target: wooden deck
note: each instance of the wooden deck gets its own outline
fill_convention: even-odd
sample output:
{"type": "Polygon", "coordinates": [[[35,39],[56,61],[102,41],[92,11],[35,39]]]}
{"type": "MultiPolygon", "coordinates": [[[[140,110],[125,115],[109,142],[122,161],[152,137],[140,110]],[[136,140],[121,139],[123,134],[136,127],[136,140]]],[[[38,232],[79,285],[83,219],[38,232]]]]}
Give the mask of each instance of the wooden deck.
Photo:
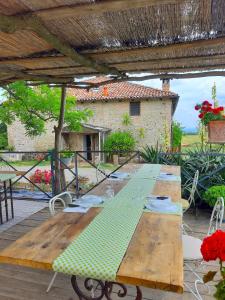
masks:
{"type": "MultiPolygon", "coordinates": [[[[59,300],[68,300],[77,299],[77,297],[72,290],[70,282],[70,277],[60,274],[57,278],[49,294],[46,294],[45,290],[53,274],[51,271],[45,271],[17,266],[0,264],[0,300],[52,300],[50,299],[59,300]]],[[[0,234],[0,249],[2,249],[23,235],[42,223],[42,222],[50,217],[47,207],[46,208],[32,215],[18,224],[1,233],[0,234]]],[[[182,295],[144,288],[142,288],[144,299],[153,300],[194,299],[192,295],[188,292],[186,292],[182,295]]],[[[189,224],[195,231],[195,236],[202,238],[207,229],[209,216],[206,212],[200,212],[200,215],[197,220],[193,215],[187,215],[185,218],[185,222],[189,224]]],[[[135,291],[133,287],[130,287],[128,291],[129,296],[126,299],[134,299],[135,291]]],[[[185,280],[192,283],[194,279],[190,273],[185,271],[185,280]]],[[[203,287],[202,292],[205,300],[213,299],[213,297],[207,294],[207,290],[203,287]]],[[[211,294],[213,294],[213,290],[212,288],[211,294]]],[[[207,268],[203,271],[206,272],[207,268]]],[[[115,299],[117,298],[115,293],[115,299]]]]}

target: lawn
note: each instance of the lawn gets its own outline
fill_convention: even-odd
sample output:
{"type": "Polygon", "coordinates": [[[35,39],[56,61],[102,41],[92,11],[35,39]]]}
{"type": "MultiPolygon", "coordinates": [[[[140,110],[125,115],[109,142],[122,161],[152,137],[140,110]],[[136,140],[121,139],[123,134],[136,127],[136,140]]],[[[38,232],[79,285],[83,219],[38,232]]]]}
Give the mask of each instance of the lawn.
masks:
{"type": "MultiPolygon", "coordinates": [[[[9,162],[12,166],[19,167],[27,166],[28,167],[34,166],[39,161],[35,160],[22,160],[24,161],[19,161],[9,162]]],[[[106,169],[112,171],[118,166],[116,166],[110,163],[101,163],[100,168],[101,169],[106,169]]],[[[50,168],[50,161],[42,161],[37,165],[40,166],[49,166],[50,168]]],[[[79,163],[79,168],[91,168],[91,165],[90,165],[86,163],[79,163]]],[[[0,162],[0,167],[7,165],[3,162],[0,162]]]]}
{"type": "Polygon", "coordinates": [[[182,137],[182,151],[185,152],[186,150],[190,150],[195,148],[201,146],[201,144],[200,135],[196,134],[187,134],[182,137]]]}
{"type": "MultiPolygon", "coordinates": [[[[187,134],[182,137],[182,152],[186,152],[188,150],[193,150],[197,148],[197,147],[200,148],[201,146],[201,142],[200,135],[196,134],[187,134]]],[[[218,150],[217,149],[221,151],[221,147],[225,153],[225,145],[223,145],[211,144],[211,145],[211,149],[209,144],[207,144],[205,145],[209,147],[206,148],[216,151],[214,150],[218,150]]]]}
{"type": "MultiPolygon", "coordinates": [[[[13,166],[20,166],[18,167],[22,166],[20,167],[25,166],[33,166],[39,162],[36,160],[25,160],[23,161],[16,161],[10,162],[9,160],[9,163],[13,166]]],[[[50,166],[50,161],[43,161],[41,162],[40,162],[38,166],[50,166]]],[[[5,163],[3,162],[1,162],[0,165],[1,166],[5,165],[5,163]]]]}

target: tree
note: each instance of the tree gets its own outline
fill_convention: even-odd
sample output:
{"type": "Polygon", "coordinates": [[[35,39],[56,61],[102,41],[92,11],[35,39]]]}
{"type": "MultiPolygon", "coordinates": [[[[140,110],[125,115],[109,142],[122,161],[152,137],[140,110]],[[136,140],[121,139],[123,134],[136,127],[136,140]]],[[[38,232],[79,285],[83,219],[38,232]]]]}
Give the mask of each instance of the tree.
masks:
{"type": "Polygon", "coordinates": [[[6,149],[7,145],[8,147],[7,131],[7,127],[5,123],[0,123],[0,149],[3,150],[1,149],[6,149]]]}
{"type": "Polygon", "coordinates": [[[56,154],[55,162],[56,192],[59,192],[61,188],[60,181],[58,153],[61,149],[61,135],[63,127],[66,124],[70,130],[74,130],[79,131],[81,127],[81,122],[86,121],[93,114],[89,109],[79,110],[75,110],[76,102],[75,97],[66,95],[66,90],[65,86],[61,89],[56,87],[50,87],[46,85],[42,85],[35,87],[28,87],[24,81],[18,81],[3,87],[5,91],[4,95],[8,101],[3,102],[0,108],[0,120],[4,123],[10,125],[17,119],[24,125],[27,135],[31,136],[37,136],[43,134],[45,131],[46,122],[54,122],[58,124],[54,126],[55,140],[55,156],[56,154]]]}

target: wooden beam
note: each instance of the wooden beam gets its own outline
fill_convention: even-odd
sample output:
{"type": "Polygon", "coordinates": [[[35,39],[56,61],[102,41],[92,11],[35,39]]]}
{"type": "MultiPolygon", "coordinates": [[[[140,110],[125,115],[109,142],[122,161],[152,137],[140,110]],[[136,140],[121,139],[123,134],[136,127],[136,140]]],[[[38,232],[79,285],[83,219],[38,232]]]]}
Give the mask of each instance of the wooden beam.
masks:
{"type": "Polygon", "coordinates": [[[121,77],[125,75],[113,68],[111,68],[103,64],[99,64],[91,58],[85,57],[74,50],[67,42],[60,39],[49,31],[42,23],[38,17],[30,15],[22,16],[10,16],[0,15],[0,30],[7,33],[13,33],[18,30],[30,30],[36,33],[40,37],[42,38],[50,44],[61,53],[82,65],[96,70],[100,73],[107,74],[112,74],[121,77]]]}
{"type": "MultiPolygon", "coordinates": [[[[63,56],[55,57],[49,56],[51,57],[35,58],[21,58],[10,60],[4,60],[0,61],[0,65],[15,65],[23,67],[35,72],[41,71],[56,70],[54,71],[63,70],[81,68],[82,66],[78,64],[68,65],[71,61],[67,58],[63,56]],[[49,67],[40,67],[43,62],[46,66],[48,64],[48,60],[50,64],[51,63],[57,63],[57,66],[49,67]],[[36,68],[32,68],[32,64],[34,64],[36,68]],[[58,66],[60,62],[61,66],[58,66]],[[36,66],[40,66],[37,68],[36,66]]],[[[126,65],[128,66],[134,64],[154,64],[158,65],[161,63],[169,63],[172,61],[174,64],[179,63],[190,63],[195,62],[202,63],[208,60],[212,61],[224,60],[225,63],[225,52],[224,54],[208,55],[186,56],[177,57],[163,58],[159,58],[143,59],[143,61],[137,60],[139,61],[124,61],[119,63],[115,62],[108,63],[109,66],[114,66],[118,67],[122,65],[126,65]]]]}
{"type": "MultiPolygon", "coordinates": [[[[166,60],[158,60],[158,62],[152,61],[137,62],[133,62],[116,64],[109,64],[115,67],[119,70],[127,73],[130,72],[139,72],[141,71],[155,72],[163,70],[167,70],[171,72],[170,70],[177,70],[175,69],[183,70],[183,72],[187,72],[191,69],[201,70],[215,69],[213,70],[220,69],[225,69],[225,56],[224,56],[220,58],[219,57],[219,61],[213,61],[214,63],[212,64],[208,57],[205,62],[193,59],[193,61],[188,59],[188,61],[184,60],[178,60],[174,59],[174,66],[171,66],[171,61],[166,60]],[[224,62],[222,64],[221,59],[224,58],[224,62]]],[[[61,67],[47,68],[32,70],[27,70],[27,74],[49,75],[56,76],[75,76],[78,72],[79,74],[83,73],[85,74],[87,73],[91,73],[91,70],[78,66],[77,67],[61,67]]]]}
{"type": "MultiPolygon", "coordinates": [[[[82,52],[82,55],[94,59],[92,60],[106,61],[110,61],[109,66],[118,65],[128,63],[132,63],[137,61],[141,63],[144,62],[160,62],[172,60],[177,61],[181,61],[184,59],[191,61],[205,60],[209,59],[213,60],[214,59],[224,58],[225,54],[225,37],[221,38],[195,41],[187,43],[180,43],[171,45],[156,47],[150,47],[144,48],[114,51],[92,53],[92,51],[86,52],[88,51],[82,52]],[[202,54],[190,56],[190,55],[187,56],[183,55],[179,57],[175,56],[178,50],[182,52],[188,49],[194,50],[207,49],[211,50],[216,46],[224,47],[224,53],[212,55],[202,54]],[[168,58],[168,52],[171,55],[168,58]],[[141,58],[145,57],[145,59],[141,58]],[[113,61],[117,61],[114,63],[113,61]]],[[[24,66],[28,68],[28,69],[32,69],[32,60],[36,66],[33,68],[37,70],[37,64],[41,66],[42,62],[46,65],[46,63],[49,59],[50,63],[56,62],[65,63],[67,67],[79,65],[79,62],[71,59],[64,56],[58,57],[60,56],[55,57],[49,56],[51,57],[25,58],[20,58],[9,60],[4,60],[0,61],[0,64],[16,64],[24,66]],[[66,63],[66,58],[68,60],[66,63]]],[[[217,50],[221,52],[221,49],[217,50]]],[[[40,67],[38,69],[44,69],[40,67]]]]}
{"type": "MultiPolygon", "coordinates": [[[[26,70],[22,69],[17,66],[11,66],[13,67],[8,66],[0,65],[0,74],[3,73],[5,78],[2,79],[11,81],[11,79],[24,80],[43,81],[47,82],[45,83],[52,82],[58,82],[63,83],[61,82],[73,83],[74,80],[73,77],[58,77],[54,76],[53,78],[51,75],[27,74],[26,70]]],[[[1,82],[1,77],[0,80],[1,82]]]]}
{"type": "Polygon", "coordinates": [[[130,59],[130,57],[137,57],[142,58],[140,57],[148,56],[152,59],[157,59],[169,54],[173,57],[173,52],[177,51],[182,52],[189,50],[193,50],[194,51],[199,50],[203,50],[207,49],[212,50],[213,47],[224,47],[224,54],[225,52],[225,37],[217,37],[219,38],[209,39],[197,40],[189,42],[180,42],[178,43],[159,46],[146,47],[129,49],[125,50],[122,49],[109,51],[95,51],[87,50],[80,52],[84,55],[86,54],[96,59],[99,58],[103,59],[108,58],[112,59],[117,56],[122,61],[123,57],[130,59]]]}
{"type": "MultiPolygon", "coordinates": [[[[196,78],[214,76],[225,76],[225,71],[212,71],[210,72],[206,72],[186,73],[176,73],[172,74],[164,73],[150,75],[138,76],[130,76],[126,78],[116,79],[111,79],[103,82],[97,83],[88,82],[82,81],[82,85],[86,84],[90,86],[87,88],[91,88],[100,86],[112,83],[116,83],[126,81],[142,81],[154,79],[181,79],[196,78]]],[[[78,82],[73,84],[68,84],[68,87],[74,87],[80,83],[78,82]]],[[[79,87],[85,89],[85,87],[81,86],[79,87]]]]}
{"type": "Polygon", "coordinates": [[[102,0],[98,2],[92,2],[83,4],[57,7],[40,10],[34,13],[38,16],[44,19],[50,20],[66,18],[73,17],[81,17],[88,16],[92,14],[101,14],[109,12],[121,11],[126,10],[132,9],[136,9],[148,6],[158,6],[172,4],[179,4],[185,2],[182,0],[137,0],[102,0]]]}
{"type": "MultiPolygon", "coordinates": [[[[139,76],[131,76],[124,78],[110,79],[106,81],[98,83],[87,82],[83,81],[79,83],[80,82],[68,83],[59,83],[54,86],[58,86],[57,87],[65,86],[68,88],[83,89],[88,90],[95,87],[99,87],[108,84],[121,82],[126,81],[143,81],[155,79],[182,79],[197,78],[214,76],[218,76],[225,77],[225,71],[209,71],[211,72],[181,73],[161,73],[149,75],[139,76]]],[[[34,86],[45,84],[47,84],[44,82],[33,82],[35,83],[30,82],[29,85],[34,86]]]]}

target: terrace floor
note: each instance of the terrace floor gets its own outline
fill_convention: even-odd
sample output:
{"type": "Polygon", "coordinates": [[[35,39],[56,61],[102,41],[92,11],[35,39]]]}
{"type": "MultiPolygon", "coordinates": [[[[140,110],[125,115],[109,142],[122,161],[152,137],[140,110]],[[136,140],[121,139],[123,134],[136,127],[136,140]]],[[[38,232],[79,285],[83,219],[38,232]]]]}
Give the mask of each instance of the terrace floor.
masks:
{"type": "MultiPolygon", "coordinates": [[[[53,287],[50,292],[46,294],[46,289],[52,277],[53,272],[27,268],[18,266],[1,264],[0,267],[0,300],[68,300],[79,299],[74,293],[70,283],[70,277],[60,274],[57,277],[53,287]]],[[[11,243],[34,228],[38,226],[43,222],[50,217],[48,210],[48,208],[44,208],[27,217],[23,220],[0,233],[0,250],[6,247],[11,243]]],[[[202,238],[206,234],[209,221],[209,213],[201,211],[196,219],[195,215],[189,214],[184,217],[185,221],[194,231],[194,235],[202,238]]],[[[142,288],[143,295],[144,299],[159,300],[195,299],[189,292],[185,291],[183,295],[176,294],[152,289],[142,288]]],[[[211,288],[211,295],[208,295],[208,290],[204,287],[200,289],[204,299],[208,300],[212,298],[213,288],[211,288]]],[[[193,284],[194,278],[189,271],[185,271],[185,281],[193,284]]],[[[134,287],[129,287],[127,299],[135,299],[134,287]]],[[[206,273],[208,269],[216,269],[213,267],[207,267],[200,273],[206,273]]],[[[113,299],[117,298],[116,294],[114,294],[113,299]]]]}

